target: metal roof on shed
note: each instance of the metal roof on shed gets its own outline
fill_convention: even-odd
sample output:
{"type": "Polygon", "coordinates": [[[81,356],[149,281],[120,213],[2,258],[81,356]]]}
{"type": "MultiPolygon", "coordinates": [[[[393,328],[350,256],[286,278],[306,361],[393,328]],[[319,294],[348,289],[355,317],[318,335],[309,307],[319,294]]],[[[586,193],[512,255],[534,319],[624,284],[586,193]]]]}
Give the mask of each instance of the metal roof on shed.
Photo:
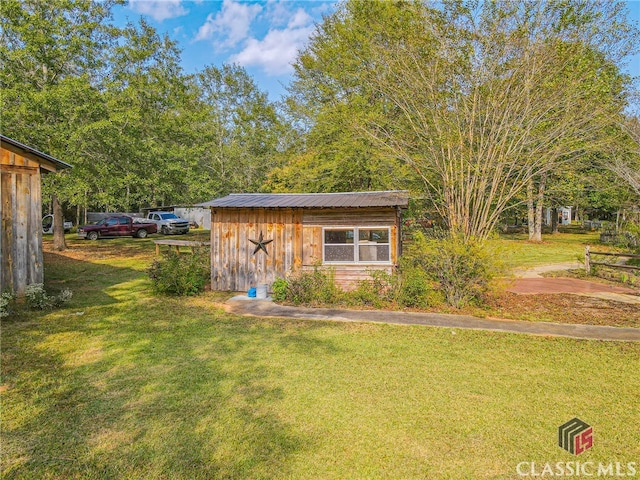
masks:
{"type": "Polygon", "coordinates": [[[234,194],[195,205],[205,207],[230,208],[355,208],[378,207],[408,207],[408,191],[379,191],[372,192],[319,193],[271,194],[254,193],[248,194],[234,194]]]}
{"type": "Polygon", "coordinates": [[[4,143],[11,145],[16,148],[26,153],[36,156],[39,160],[48,162],[59,168],[73,168],[70,164],[57,159],[51,156],[19,142],[8,137],[4,135],[0,134],[0,145],[4,143]]]}

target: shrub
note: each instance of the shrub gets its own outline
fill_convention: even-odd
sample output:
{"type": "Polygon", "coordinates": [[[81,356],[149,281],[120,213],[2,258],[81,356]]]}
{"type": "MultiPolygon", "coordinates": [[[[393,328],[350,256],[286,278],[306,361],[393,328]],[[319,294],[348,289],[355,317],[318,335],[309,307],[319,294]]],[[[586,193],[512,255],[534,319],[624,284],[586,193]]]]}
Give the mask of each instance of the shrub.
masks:
{"type": "Polygon", "coordinates": [[[406,262],[410,265],[422,268],[428,279],[437,282],[439,288],[447,303],[457,308],[472,302],[481,302],[490,288],[492,280],[504,271],[504,264],[498,251],[488,243],[475,240],[466,240],[459,236],[443,235],[438,238],[427,238],[421,235],[415,235],[412,251],[407,254],[406,262]]]}
{"type": "Polygon", "coordinates": [[[394,301],[395,291],[396,277],[380,270],[369,270],[369,274],[371,278],[366,280],[359,281],[355,289],[345,294],[345,301],[351,305],[364,306],[370,306],[376,308],[382,308],[388,305],[394,301]]]}
{"type": "Polygon", "coordinates": [[[35,284],[28,285],[25,292],[26,303],[29,309],[44,310],[59,307],[70,300],[73,295],[70,289],[63,290],[59,295],[48,295],[42,283],[37,283],[35,284]]]}
{"type": "Polygon", "coordinates": [[[272,289],[272,299],[277,302],[282,302],[287,300],[287,295],[288,283],[286,279],[282,278],[277,278],[273,283],[271,287],[272,289]]]}
{"type": "Polygon", "coordinates": [[[3,292],[0,296],[0,318],[8,317],[10,310],[10,305],[14,298],[14,295],[8,292],[3,292]]]}
{"type": "Polygon", "coordinates": [[[407,307],[421,308],[440,303],[442,303],[434,288],[434,283],[429,277],[426,271],[419,267],[410,265],[402,265],[398,274],[398,278],[396,296],[396,301],[400,306],[407,307]]]}
{"type": "Polygon", "coordinates": [[[167,251],[161,258],[154,261],[147,271],[152,281],[153,287],[156,293],[184,296],[195,295],[204,291],[205,286],[210,280],[210,261],[207,249],[195,247],[192,254],[179,254],[172,250],[167,251]]]}
{"type": "Polygon", "coordinates": [[[287,283],[286,294],[286,300],[294,304],[298,305],[302,304],[311,305],[334,304],[340,301],[342,294],[341,290],[335,285],[335,274],[333,269],[323,269],[316,265],[312,271],[301,271],[290,277],[287,283]]]}

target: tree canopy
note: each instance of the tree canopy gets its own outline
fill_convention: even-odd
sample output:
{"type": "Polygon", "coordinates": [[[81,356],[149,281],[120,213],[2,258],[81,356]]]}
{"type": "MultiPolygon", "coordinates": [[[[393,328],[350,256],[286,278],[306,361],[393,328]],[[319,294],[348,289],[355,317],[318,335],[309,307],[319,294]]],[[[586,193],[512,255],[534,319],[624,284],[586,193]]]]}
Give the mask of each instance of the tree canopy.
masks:
{"type": "Polygon", "coordinates": [[[532,180],[601,147],[611,139],[610,131],[622,115],[630,79],[620,73],[619,64],[637,45],[637,33],[625,19],[623,4],[576,0],[565,2],[520,1],[508,2],[481,2],[447,1],[438,4],[353,0],[343,3],[337,12],[324,22],[296,64],[295,92],[322,127],[324,118],[346,109],[352,112],[350,127],[341,138],[367,138],[380,152],[409,166],[422,183],[422,188],[451,230],[467,237],[484,237],[492,231],[504,210],[525,190],[532,180]]]}
{"type": "Polygon", "coordinates": [[[85,209],[137,211],[141,207],[204,201],[232,191],[256,191],[265,181],[268,170],[277,164],[284,148],[282,140],[287,129],[282,116],[243,68],[237,66],[207,67],[198,75],[185,75],[180,65],[180,51],[174,42],[143,21],[118,28],[111,21],[111,9],[118,1],[95,2],[80,0],[23,1],[8,0],[2,3],[1,27],[6,40],[0,47],[0,58],[3,64],[0,81],[3,92],[2,133],[74,164],[72,170],[46,179],[45,191],[54,192],[69,205],[78,205],[85,209]]]}

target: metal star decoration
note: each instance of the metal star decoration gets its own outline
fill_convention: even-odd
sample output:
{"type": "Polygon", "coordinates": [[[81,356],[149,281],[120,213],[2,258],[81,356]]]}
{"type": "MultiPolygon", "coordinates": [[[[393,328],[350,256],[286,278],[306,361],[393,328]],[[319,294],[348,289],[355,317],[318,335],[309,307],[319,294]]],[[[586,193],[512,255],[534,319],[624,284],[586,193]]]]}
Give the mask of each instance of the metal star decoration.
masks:
{"type": "Polygon", "coordinates": [[[268,252],[265,246],[273,241],[273,239],[268,240],[264,240],[262,230],[257,241],[255,240],[249,239],[249,241],[255,245],[256,245],[255,250],[254,248],[253,255],[254,255],[260,250],[264,251],[265,254],[268,255],[268,252]]]}

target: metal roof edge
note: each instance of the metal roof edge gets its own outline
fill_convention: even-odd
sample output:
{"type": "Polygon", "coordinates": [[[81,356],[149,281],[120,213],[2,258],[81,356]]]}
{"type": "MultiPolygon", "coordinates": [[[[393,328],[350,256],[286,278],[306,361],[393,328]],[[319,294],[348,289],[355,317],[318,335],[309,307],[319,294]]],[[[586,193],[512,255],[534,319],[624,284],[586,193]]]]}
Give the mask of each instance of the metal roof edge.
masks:
{"type": "Polygon", "coordinates": [[[8,137],[4,135],[0,134],[0,143],[7,143],[30,154],[34,155],[38,157],[43,160],[50,162],[62,168],[73,168],[72,165],[57,159],[51,156],[19,142],[8,137]]]}

